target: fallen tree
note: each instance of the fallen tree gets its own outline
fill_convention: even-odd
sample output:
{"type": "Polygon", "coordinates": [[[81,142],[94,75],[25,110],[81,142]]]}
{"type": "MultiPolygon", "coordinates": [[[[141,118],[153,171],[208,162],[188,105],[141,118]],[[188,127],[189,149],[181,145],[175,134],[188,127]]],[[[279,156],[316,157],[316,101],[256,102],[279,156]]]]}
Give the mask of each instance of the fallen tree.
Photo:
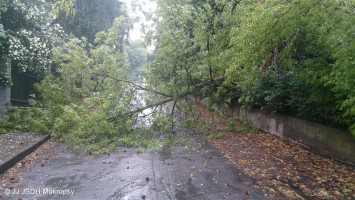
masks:
{"type": "MultiPolygon", "coordinates": [[[[147,109],[162,105],[172,101],[176,102],[176,101],[191,94],[204,87],[212,85],[225,79],[225,75],[221,75],[217,77],[216,77],[211,80],[200,83],[195,86],[190,90],[182,93],[174,97],[170,97],[158,102],[151,104],[148,105],[134,110],[123,114],[121,115],[117,115],[113,117],[108,118],[107,120],[109,121],[113,121],[123,116],[130,116],[136,113],[142,112],[143,111],[147,109]]],[[[175,108],[175,104],[177,103],[173,103],[175,108]]]]}

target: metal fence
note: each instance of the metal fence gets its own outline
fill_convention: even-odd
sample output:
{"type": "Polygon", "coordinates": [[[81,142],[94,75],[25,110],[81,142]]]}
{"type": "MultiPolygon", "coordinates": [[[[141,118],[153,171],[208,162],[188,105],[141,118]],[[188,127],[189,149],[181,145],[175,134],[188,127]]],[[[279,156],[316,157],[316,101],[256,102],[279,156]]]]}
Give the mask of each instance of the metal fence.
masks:
{"type": "Polygon", "coordinates": [[[11,88],[11,105],[14,106],[29,106],[29,103],[30,95],[35,93],[34,84],[39,82],[39,79],[29,73],[22,73],[16,70],[12,70],[11,75],[13,84],[11,88]]]}

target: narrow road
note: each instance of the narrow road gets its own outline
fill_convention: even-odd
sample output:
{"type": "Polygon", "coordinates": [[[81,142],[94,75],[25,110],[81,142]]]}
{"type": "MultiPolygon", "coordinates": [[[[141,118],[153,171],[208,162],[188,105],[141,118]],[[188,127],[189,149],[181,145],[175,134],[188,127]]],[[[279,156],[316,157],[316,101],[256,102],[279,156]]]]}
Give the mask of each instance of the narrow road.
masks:
{"type": "Polygon", "coordinates": [[[137,154],[135,149],[125,148],[118,148],[119,152],[103,155],[92,155],[86,152],[64,148],[65,145],[51,140],[23,160],[29,164],[25,166],[17,165],[5,173],[2,177],[3,184],[0,190],[1,199],[36,199],[40,200],[55,199],[71,199],[75,200],[82,199],[118,199],[137,200],[142,199],[165,200],[199,199],[204,200],[233,199],[264,199],[264,194],[251,179],[230,165],[225,157],[205,139],[199,136],[192,136],[186,146],[182,147],[177,146],[171,147],[164,146],[156,150],[137,154]],[[6,179],[13,183],[11,187],[6,187],[6,179]]]}

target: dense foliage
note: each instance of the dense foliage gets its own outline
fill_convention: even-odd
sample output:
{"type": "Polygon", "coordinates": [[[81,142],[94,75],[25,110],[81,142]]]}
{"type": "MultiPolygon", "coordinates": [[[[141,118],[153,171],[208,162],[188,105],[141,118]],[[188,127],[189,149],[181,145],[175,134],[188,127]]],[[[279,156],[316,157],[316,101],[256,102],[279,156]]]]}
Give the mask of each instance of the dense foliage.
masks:
{"type": "Polygon", "coordinates": [[[290,114],[307,119],[348,129],[355,135],[355,68],[354,51],[355,47],[354,2],[325,0],[326,1],[306,0],[284,1],[280,0],[231,2],[218,0],[204,1],[185,0],[183,1],[158,1],[159,7],[157,19],[158,24],[156,35],[157,45],[156,58],[151,66],[151,73],[154,78],[152,83],[157,85],[163,90],[181,92],[201,82],[225,73],[227,77],[223,85],[202,90],[200,93],[209,99],[224,99],[227,103],[236,100],[248,107],[260,107],[275,112],[290,114]]]}
{"type": "MultiPolygon", "coordinates": [[[[61,45],[51,44],[60,35],[36,38],[47,30],[39,28],[29,33],[26,23],[32,20],[27,19],[29,9],[21,8],[17,17],[22,17],[25,23],[16,28],[8,28],[4,20],[11,6],[15,7],[20,1],[0,1],[5,7],[1,9],[0,37],[2,54],[12,58],[20,69],[45,69],[47,62],[52,65],[53,73],[36,86],[40,96],[30,101],[33,107],[25,111],[16,109],[1,119],[0,132],[19,131],[32,131],[49,133],[67,142],[71,147],[89,150],[97,153],[111,151],[117,144],[146,146],[155,144],[154,140],[144,138],[152,136],[151,131],[167,132],[167,125],[174,125],[174,119],[167,116],[183,106],[189,106],[187,101],[177,102],[189,94],[200,95],[205,103],[217,110],[215,103],[240,103],[249,108],[257,107],[274,112],[290,114],[306,119],[348,129],[355,135],[355,23],[355,3],[347,1],[317,0],[296,0],[292,1],[274,0],[263,1],[185,0],[158,0],[158,11],[153,15],[156,25],[156,33],[146,35],[156,43],[154,58],[148,67],[148,73],[142,73],[149,56],[139,43],[133,41],[127,42],[131,21],[123,14],[100,12],[109,4],[103,4],[97,7],[98,1],[86,1],[60,0],[57,5],[69,16],[61,15],[60,22],[76,36],[88,36],[80,39],[73,37],[61,45]],[[32,58],[23,57],[19,46],[30,49],[50,47],[51,51],[35,49],[32,58]],[[135,83],[138,75],[143,75],[147,78],[150,84],[144,87],[135,83]],[[74,11],[59,2],[73,2],[69,5],[75,5],[75,16],[69,15],[74,11]],[[136,120],[151,115],[147,123],[140,123],[136,120]],[[175,102],[169,108],[162,105],[170,101],[175,102]],[[109,29],[108,25],[113,16],[117,16],[109,29]],[[83,16],[89,14],[88,21],[82,22],[83,16]],[[94,9],[102,9],[95,15],[91,15],[94,9]],[[26,34],[27,40],[22,40],[21,34],[26,34]],[[16,61],[18,53],[22,56],[16,61]],[[106,22],[100,25],[100,19],[106,22]],[[152,109],[142,113],[147,108],[152,109]]],[[[50,23],[47,33],[52,33],[53,19],[50,11],[46,10],[48,21],[35,23],[35,27],[50,23]]],[[[115,2],[113,9],[118,11],[122,4],[115,2]]],[[[37,1],[28,1],[28,5],[35,6],[37,1]]],[[[187,115],[189,109],[184,109],[187,115]]]]}
{"type": "MultiPolygon", "coordinates": [[[[53,23],[55,17],[51,13],[49,7],[50,5],[43,1],[29,0],[1,0],[0,3],[0,58],[1,64],[0,69],[4,67],[6,58],[10,58],[12,62],[12,68],[22,72],[29,71],[37,75],[41,76],[46,69],[51,65],[51,51],[52,47],[60,44],[64,36],[64,32],[58,24],[53,23]]],[[[0,81],[1,85],[11,85],[10,77],[4,76],[3,70],[0,70],[0,81]]]]}
{"type": "MultiPolygon", "coordinates": [[[[133,128],[137,125],[136,115],[123,115],[133,110],[133,102],[140,102],[136,99],[134,83],[129,80],[130,66],[136,70],[146,61],[147,54],[137,44],[127,47],[124,38],[126,38],[132,22],[118,11],[114,15],[121,15],[110,22],[112,15],[107,18],[108,22],[104,24],[97,23],[97,28],[90,32],[82,31],[78,36],[91,36],[96,35],[94,40],[90,42],[85,38],[66,37],[65,41],[61,40],[58,44],[50,46],[47,51],[52,70],[52,74],[46,77],[40,84],[36,84],[36,89],[39,96],[34,96],[30,102],[31,108],[24,109],[12,108],[0,120],[0,133],[23,131],[29,131],[43,133],[49,133],[54,137],[64,141],[71,147],[82,149],[96,153],[101,153],[113,150],[118,144],[126,146],[154,146],[156,143],[150,132],[142,127],[138,129],[133,128]],[[108,120],[114,116],[120,116],[116,119],[108,120]],[[96,32],[101,29],[108,29],[101,32],[96,32]],[[125,49],[129,49],[128,55],[125,49]]],[[[49,20],[43,26],[54,23],[55,16],[51,14],[51,4],[46,4],[42,1],[37,5],[49,7],[42,7],[49,16],[43,17],[49,20]]],[[[11,10],[3,9],[4,13],[10,15],[5,24],[16,20],[11,10]]],[[[55,42],[63,31],[49,36],[48,41],[55,42]]],[[[60,4],[57,9],[66,11],[65,4],[60,4]]],[[[28,18],[28,13],[24,10],[20,10],[24,18],[28,18]]],[[[36,67],[33,62],[24,61],[32,67],[36,67]]],[[[26,28],[25,24],[18,24],[19,29],[26,28]]],[[[3,4],[10,8],[13,4],[6,2],[3,4]]],[[[4,33],[11,33],[15,28],[8,29],[4,33]]],[[[43,74],[43,70],[33,72],[43,74]]],[[[83,24],[87,28],[91,27],[87,24],[83,24]]],[[[76,1],[77,5],[83,1],[76,1]]],[[[34,7],[38,4],[29,4],[34,7]]],[[[68,1],[55,1],[59,3],[68,1]]],[[[5,35],[4,39],[11,36],[5,35]]],[[[9,57],[15,62],[14,57],[9,57]]],[[[60,25],[54,26],[60,29],[60,25]]],[[[103,9],[101,14],[105,14],[103,9]]],[[[76,14],[81,12],[76,10],[76,14]]],[[[43,65],[41,69],[47,66],[43,65]]]]}
{"type": "Polygon", "coordinates": [[[120,50],[120,44],[117,38],[125,33],[130,24],[128,19],[124,17],[119,17],[114,22],[112,27],[107,31],[98,33],[95,41],[98,45],[94,48],[84,39],[71,39],[62,46],[54,48],[53,63],[57,66],[55,75],[49,75],[36,87],[40,94],[40,101],[31,100],[32,107],[25,111],[16,109],[8,112],[10,113],[1,119],[0,131],[4,132],[13,131],[33,131],[43,133],[49,133],[54,137],[64,141],[71,147],[86,150],[95,153],[103,153],[114,150],[117,145],[151,146],[156,144],[149,131],[142,128],[138,130],[134,128],[137,122],[134,115],[121,115],[131,111],[132,102],[136,101],[133,89],[130,82],[125,80],[128,76],[127,63],[124,52],[120,50]],[[115,120],[108,120],[111,116],[121,116],[115,120]],[[142,130],[147,134],[139,134],[142,130]]]}
{"type": "Polygon", "coordinates": [[[232,65],[227,71],[229,83],[236,83],[242,92],[250,91],[258,93],[265,92],[263,96],[244,95],[243,102],[252,103],[263,101],[274,111],[282,111],[325,123],[349,125],[350,129],[354,132],[355,115],[354,111],[355,85],[354,50],[355,36],[353,31],[355,27],[352,22],[355,18],[353,11],[355,4],[347,1],[293,1],[285,4],[278,1],[267,1],[263,3],[241,3],[237,9],[236,17],[240,22],[231,31],[231,45],[230,52],[236,53],[232,56],[232,65]],[[271,90],[256,91],[261,87],[265,88],[264,84],[270,84],[271,90]],[[253,15],[239,14],[245,11],[253,15]],[[270,66],[266,67],[265,62],[270,62],[270,66]],[[266,72],[268,77],[264,78],[266,72]],[[280,105],[275,107],[275,103],[280,105]]]}
{"type": "MultiPolygon", "coordinates": [[[[64,9],[60,11],[55,10],[58,17],[55,21],[61,25],[67,33],[72,33],[76,38],[86,37],[89,43],[94,43],[96,33],[102,31],[106,30],[111,27],[116,17],[123,16],[127,15],[124,9],[122,2],[115,0],[74,0],[67,0],[63,1],[52,0],[52,2],[59,6],[62,2],[64,9]],[[73,13],[70,8],[75,10],[74,15],[69,13],[73,13]]],[[[121,38],[119,42],[123,42],[123,38],[121,38]]]]}

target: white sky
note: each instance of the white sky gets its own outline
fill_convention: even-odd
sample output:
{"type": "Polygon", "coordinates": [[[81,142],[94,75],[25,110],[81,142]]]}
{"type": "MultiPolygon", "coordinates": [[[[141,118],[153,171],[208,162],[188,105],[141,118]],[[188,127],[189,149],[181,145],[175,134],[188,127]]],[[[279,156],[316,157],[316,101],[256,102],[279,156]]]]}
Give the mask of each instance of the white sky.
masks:
{"type": "Polygon", "coordinates": [[[133,24],[133,28],[130,32],[130,39],[137,40],[143,40],[144,34],[143,36],[143,31],[141,28],[142,23],[150,28],[153,28],[153,22],[149,21],[148,22],[143,13],[140,9],[141,9],[145,12],[154,13],[157,7],[155,0],[119,0],[122,2],[126,3],[127,8],[129,16],[133,18],[138,17],[139,17],[139,21],[133,24]],[[137,5],[135,10],[132,6],[133,2],[136,6],[137,5]]]}

